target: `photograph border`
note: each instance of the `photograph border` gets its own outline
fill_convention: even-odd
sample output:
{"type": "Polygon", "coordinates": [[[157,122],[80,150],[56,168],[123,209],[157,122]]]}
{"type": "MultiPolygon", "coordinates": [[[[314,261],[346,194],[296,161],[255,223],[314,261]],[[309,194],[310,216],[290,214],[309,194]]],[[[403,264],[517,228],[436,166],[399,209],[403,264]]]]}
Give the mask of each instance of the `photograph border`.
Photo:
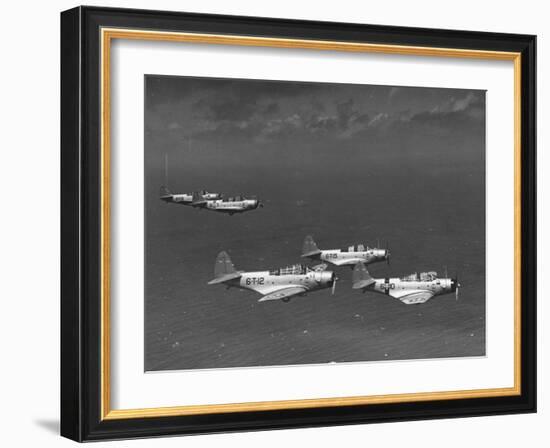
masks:
{"type": "Polygon", "coordinates": [[[535,36],[253,18],[165,12],[81,7],[62,13],[61,47],[62,55],[62,330],[61,434],[79,441],[87,440],[306,426],[535,411],[536,346],[535,158],[535,36]],[[514,386],[509,388],[312,399],[116,410],[111,408],[110,361],[110,115],[111,95],[110,82],[111,44],[114,39],[123,39],[378,53],[514,61],[514,260],[514,386]]]}

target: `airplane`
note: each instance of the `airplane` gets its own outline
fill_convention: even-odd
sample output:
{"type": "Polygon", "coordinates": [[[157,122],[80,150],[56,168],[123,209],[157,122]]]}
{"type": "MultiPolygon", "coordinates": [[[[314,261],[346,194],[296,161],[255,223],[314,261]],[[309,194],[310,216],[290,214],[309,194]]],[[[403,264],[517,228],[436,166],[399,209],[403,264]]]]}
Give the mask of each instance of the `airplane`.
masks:
{"type": "Polygon", "coordinates": [[[217,255],[214,270],[214,279],[208,282],[209,285],[224,284],[227,288],[234,287],[251,290],[261,294],[260,302],[279,300],[288,303],[292,297],[304,295],[313,291],[332,287],[332,294],[334,295],[337,278],[334,272],[326,271],[327,264],[322,264],[312,268],[299,264],[268,271],[245,272],[236,270],[228,254],[224,250],[217,255]]]}
{"type": "MultiPolygon", "coordinates": [[[[172,194],[168,188],[164,185],[160,187],[160,199],[168,203],[176,203],[184,205],[191,205],[193,201],[193,193],[188,193],[172,194]]],[[[199,197],[205,200],[215,200],[222,199],[223,194],[219,193],[214,193],[203,190],[198,193],[199,197]]]]}
{"type": "Polygon", "coordinates": [[[230,215],[237,213],[241,213],[257,209],[259,207],[263,207],[263,204],[257,198],[247,198],[243,196],[230,197],[226,199],[222,198],[211,200],[203,198],[199,193],[195,192],[192,199],[191,206],[201,209],[224,213],[228,213],[230,215]]]}
{"type": "Polygon", "coordinates": [[[367,264],[384,261],[384,259],[389,266],[390,254],[389,248],[384,249],[365,247],[361,244],[354,246],[349,246],[347,252],[340,249],[320,250],[312,237],[313,236],[307,235],[304,240],[301,258],[318,259],[336,266],[349,266],[353,269],[356,264],[360,262],[367,264]]]}
{"type": "Polygon", "coordinates": [[[458,281],[458,277],[452,278],[438,278],[437,273],[433,271],[429,272],[415,273],[405,277],[397,278],[373,278],[369,273],[364,263],[359,262],[355,266],[352,278],[352,288],[364,291],[370,291],[391,296],[398,299],[403,303],[407,305],[416,304],[421,304],[426,302],[435,296],[455,292],[455,297],[458,301],[458,291],[461,286],[458,281]]]}

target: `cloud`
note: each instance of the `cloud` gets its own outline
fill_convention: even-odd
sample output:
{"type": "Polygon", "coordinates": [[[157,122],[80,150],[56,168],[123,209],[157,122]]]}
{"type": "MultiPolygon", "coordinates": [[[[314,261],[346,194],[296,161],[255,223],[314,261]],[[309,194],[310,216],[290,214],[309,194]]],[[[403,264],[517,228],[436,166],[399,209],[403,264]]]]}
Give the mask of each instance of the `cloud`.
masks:
{"type": "Polygon", "coordinates": [[[484,92],[467,90],[325,84],[202,78],[161,78],[161,82],[149,82],[152,88],[147,97],[155,95],[155,103],[149,103],[147,129],[156,132],[171,131],[185,138],[190,136],[201,139],[240,138],[262,143],[273,142],[283,138],[350,140],[358,136],[386,135],[398,128],[403,130],[415,126],[449,129],[469,123],[484,123],[485,105],[484,92]],[[173,83],[172,89],[168,89],[162,82],[173,83]],[[179,84],[184,86],[181,99],[178,88],[179,84]]]}
{"type": "Polygon", "coordinates": [[[237,135],[242,134],[263,142],[274,140],[283,136],[296,135],[315,137],[329,136],[338,139],[348,139],[365,128],[370,116],[356,106],[353,99],[349,98],[339,102],[323,101],[318,98],[310,100],[292,97],[293,98],[253,98],[228,100],[228,98],[201,98],[195,105],[195,119],[203,125],[199,126],[202,130],[201,134],[204,138],[211,134],[221,133],[237,135]]]}
{"type": "Polygon", "coordinates": [[[370,127],[376,126],[376,125],[380,124],[383,120],[387,120],[389,117],[390,116],[386,113],[377,113],[373,118],[369,120],[368,125],[370,127]]]}
{"type": "Polygon", "coordinates": [[[455,112],[466,110],[469,106],[475,103],[478,99],[476,95],[472,92],[468,92],[468,93],[465,98],[456,99],[452,105],[452,111],[455,112]]]}
{"type": "Polygon", "coordinates": [[[428,111],[423,111],[415,114],[410,117],[410,121],[415,123],[439,128],[443,130],[447,129],[451,129],[468,125],[477,125],[479,126],[484,124],[485,108],[485,99],[484,92],[473,92],[471,91],[460,97],[452,97],[428,111]]]}

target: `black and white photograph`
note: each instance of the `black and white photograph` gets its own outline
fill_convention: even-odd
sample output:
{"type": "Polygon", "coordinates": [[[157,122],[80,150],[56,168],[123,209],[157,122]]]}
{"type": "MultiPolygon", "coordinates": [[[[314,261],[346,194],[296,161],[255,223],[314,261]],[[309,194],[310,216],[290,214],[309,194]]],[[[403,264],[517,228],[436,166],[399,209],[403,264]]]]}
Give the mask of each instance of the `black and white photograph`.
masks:
{"type": "Polygon", "coordinates": [[[486,305],[485,290],[485,134],[486,94],[483,90],[196,77],[145,75],[145,371],[234,368],[485,356],[486,305]]]}

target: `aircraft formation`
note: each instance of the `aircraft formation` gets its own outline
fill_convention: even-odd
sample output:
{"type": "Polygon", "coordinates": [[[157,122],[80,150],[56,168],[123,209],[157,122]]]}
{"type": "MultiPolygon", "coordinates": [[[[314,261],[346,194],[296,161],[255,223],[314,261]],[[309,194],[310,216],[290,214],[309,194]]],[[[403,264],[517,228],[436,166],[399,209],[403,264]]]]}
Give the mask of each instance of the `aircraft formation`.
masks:
{"type": "Polygon", "coordinates": [[[194,208],[228,214],[232,216],[236,213],[242,213],[254,210],[264,205],[255,197],[246,197],[242,195],[226,198],[220,193],[208,192],[204,190],[199,192],[172,194],[166,186],[161,186],[160,195],[160,199],[165,202],[190,206],[194,208]]]}
{"type": "MultiPolygon", "coordinates": [[[[385,248],[365,246],[361,244],[348,246],[347,250],[339,249],[320,249],[311,235],[307,235],[302,246],[301,258],[320,263],[315,265],[296,264],[281,268],[264,271],[242,271],[235,268],[227,252],[221,251],[215,260],[214,277],[208,285],[223,285],[253,291],[261,295],[259,302],[278,300],[286,302],[297,296],[303,296],[311,292],[331,288],[333,296],[338,278],[335,271],[327,269],[330,264],[335,269],[346,265],[352,269],[352,289],[363,292],[373,292],[390,296],[407,305],[422,304],[436,296],[454,292],[457,300],[460,286],[457,277],[449,278],[446,272],[444,278],[439,278],[435,271],[416,273],[402,277],[373,278],[367,270],[367,265],[385,261],[389,266],[391,253],[387,244],[385,248]]],[[[165,184],[160,189],[160,199],[165,202],[184,205],[201,210],[205,210],[232,215],[255,210],[264,205],[255,197],[247,197],[243,195],[225,198],[222,193],[203,190],[190,193],[171,193],[167,186],[167,160],[165,156],[165,184]]]]}
{"type": "Polygon", "coordinates": [[[247,197],[243,195],[234,196],[225,198],[222,193],[214,192],[209,192],[205,190],[183,193],[177,193],[173,194],[167,187],[168,181],[168,159],[166,154],[164,160],[164,184],[160,188],[160,199],[164,202],[189,206],[196,209],[216,212],[230,215],[231,216],[237,213],[242,213],[254,210],[263,207],[263,203],[255,196],[247,197]]]}
{"type": "Polygon", "coordinates": [[[306,236],[302,251],[302,258],[317,259],[327,262],[311,266],[297,264],[282,268],[266,271],[242,271],[235,268],[227,252],[223,251],[218,254],[214,268],[214,278],[207,284],[212,285],[224,284],[227,288],[233,287],[249,290],[262,294],[259,302],[278,300],[288,302],[293,297],[305,295],[310,292],[331,288],[333,296],[338,278],[335,271],[327,270],[328,262],[336,267],[349,265],[353,268],[352,289],[364,292],[375,292],[393,297],[408,305],[425,303],[435,296],[454,292],[457,300],[460,285],[457,278],[439,277],[435,271],[416,273],[404,277],[388,278],[373,278],[366,269],[368,264],[385,261],[389,264],[389,249],[371,248],[360,245],[348,247],[347,252],[340,249],[319,250],[311,236],[306,236]]]}

